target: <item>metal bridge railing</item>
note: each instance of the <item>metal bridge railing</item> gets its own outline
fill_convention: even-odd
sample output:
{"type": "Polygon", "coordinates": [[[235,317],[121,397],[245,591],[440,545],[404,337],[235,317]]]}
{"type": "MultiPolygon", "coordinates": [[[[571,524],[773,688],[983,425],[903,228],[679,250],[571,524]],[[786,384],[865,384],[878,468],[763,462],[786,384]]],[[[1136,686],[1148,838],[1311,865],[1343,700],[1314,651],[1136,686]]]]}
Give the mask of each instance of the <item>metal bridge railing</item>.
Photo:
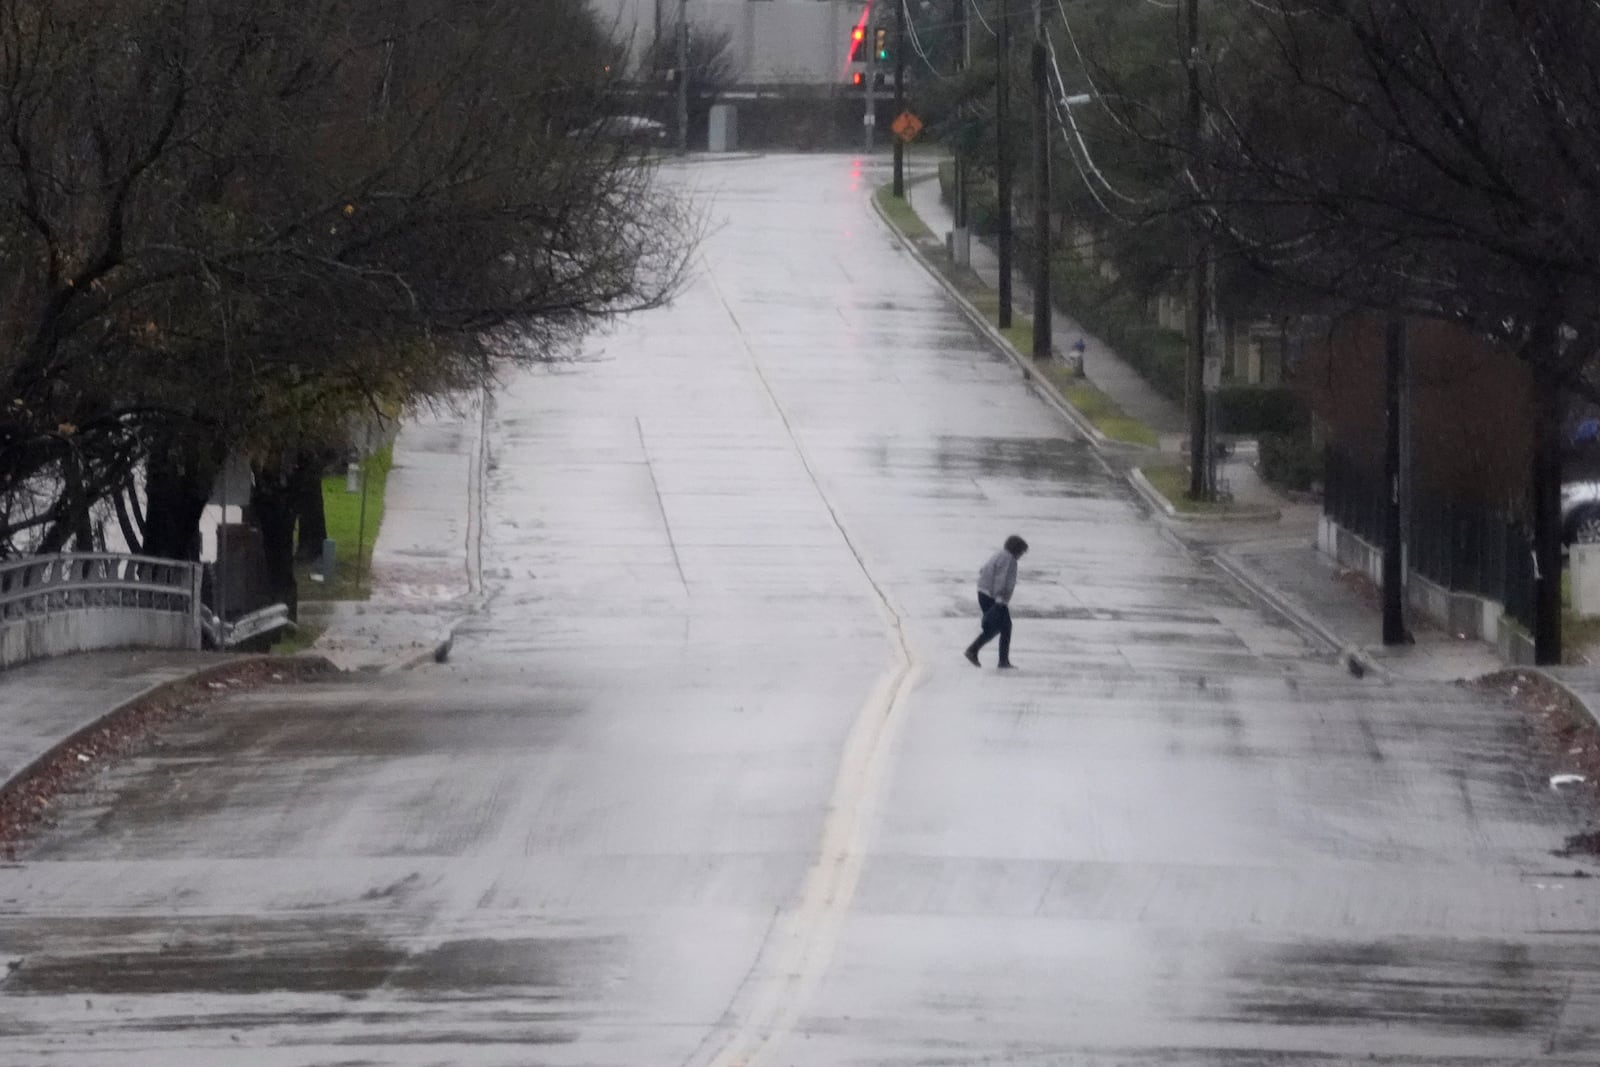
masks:
{"type": "Polygon", "coordinates": [[[70,553],[0,561],[0,635],[4,635],[6,652],[0,663],[102,647],[125,647],[144,643],[117,619],[138,612],[140,618],[171,616],[170,623],[156,627],[150,634],[151,647],[201,647],[201,566],[196,563],[113,553],[70,553]],[[68,628],[49,626],[68,614],[84,617],[68,628]],[[17,635],[28,630],[25,640],[17,635]]]}

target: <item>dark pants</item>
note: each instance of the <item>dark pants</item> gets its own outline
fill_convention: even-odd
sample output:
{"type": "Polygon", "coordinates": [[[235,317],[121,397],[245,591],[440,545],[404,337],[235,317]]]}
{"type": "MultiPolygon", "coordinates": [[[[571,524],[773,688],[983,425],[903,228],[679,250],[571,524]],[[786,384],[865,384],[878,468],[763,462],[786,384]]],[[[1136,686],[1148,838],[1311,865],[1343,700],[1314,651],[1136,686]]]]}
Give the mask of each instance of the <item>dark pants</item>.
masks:
{"type": "Polygon", "coordinates": [[[1008,605],[995,600],[986,594],[980,592],[977,597],[982,614],[982,628],[979,638],[969,647],[975,653],[997,635],[999,636],[999,663],[1004,664],[1009,663],[1009,649],[1012,627],[1008,605]]]}

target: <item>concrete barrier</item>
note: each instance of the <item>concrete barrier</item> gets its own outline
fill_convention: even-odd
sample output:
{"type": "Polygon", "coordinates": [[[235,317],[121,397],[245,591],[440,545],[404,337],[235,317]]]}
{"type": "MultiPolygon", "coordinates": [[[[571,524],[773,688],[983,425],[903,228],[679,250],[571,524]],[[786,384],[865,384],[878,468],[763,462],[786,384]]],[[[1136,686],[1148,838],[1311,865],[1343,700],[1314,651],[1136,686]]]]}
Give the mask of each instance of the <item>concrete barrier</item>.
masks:
{"type": "Polygon", "coordinates": [[[77,652],[119,648],[199,649],[201,645],[200,602],[201,566],[195,563],[113,553],[70,553],[0,562],[0,669],[31,660],[77,652]]]}
{"type": "MultiPolygon", "coordinates": [[[[1488,597],[1446,588],[1407,567],[1406,600],[1409,607],[1454,634],[1494,643],[1505,660],[1513,664],[1533,663],[1531,638],[1506,614],[1501,603],[1488,597]]],[[[1380,548],[1342,526],[1325,514],[1319,520],[1317,545],[1319,549],[1342,566],[1359,571],[1380,588],[1382,584],[1382,552],[1380,548]]]]}

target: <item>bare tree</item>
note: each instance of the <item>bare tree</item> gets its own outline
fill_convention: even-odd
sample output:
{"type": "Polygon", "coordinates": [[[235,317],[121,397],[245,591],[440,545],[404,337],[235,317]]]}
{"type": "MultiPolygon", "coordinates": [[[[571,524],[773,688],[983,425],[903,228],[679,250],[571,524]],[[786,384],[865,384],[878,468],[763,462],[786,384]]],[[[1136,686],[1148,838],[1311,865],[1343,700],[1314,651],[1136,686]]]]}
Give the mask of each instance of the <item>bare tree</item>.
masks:
{"type": "Polygon", "coordinates": [[[572,133],[608,109],[616,51],[580,0],[392,0],[377,4],[348,0],[0,0],[0,500],[24,506],[0,514],[0,553],[31,543],[50,549],[80,535],[94,501],[124,496],[134,468],[144,463],[153,489],[142,527],[148,548],[176,554],[192,550],[192,510],[227,444],[242,445],[271,470],[350,412],[381,401],[398,403],[492,380],[498,368],[545,357],[608,316],[662,302],[675,291],[695,234],[689,211],[656,183],[650,158],[634,146],[572,133]],[[181,501],[171,523],[155,515],[181,501]]]}
{"type": "Polygon", "coordinates": [[[1270,100],[1247,100],[1251,79],[1238,64],[1214,78],[1216,133],[1205,192],[1219,203],[1218,220],[1249,253],[1299,281],[1377,307],[1456,321],[1514,351],[1528,364],[1534,385],[1532,507],[1538,580],[1535,631],[1536,657],[1545,664],[1560,660],[1561,431],[1566,393],[1595,394],[1588,380],[1600,345],[1600,93],[1591,58],[1600,40],[1600,10],[1579,0],[1398,0],[1385,4],[1322,1],[1257,12],[1257,36],[1280,73],[1279,92],[1270,100]],[[1308,120],[1323,119],[1321,144],[1308,137],[1308,120]]]}
{"type": "Polygon", "coordinates": [[[1590,380],[1600,339],[1600,85],[1591,60],[1600,41],[1600,9],[1585,0],[1263,0],[1203,4],[1208,30],[1199,57],[1205,118],[1201,136],[1188,144],[1167,109],[1148,107],[1140,94],[1121,92],[1114,72],[1102,78],[1102,99],[1121,134],[1177,159],[1175,195],[1183,210],[1204,221],[1217,248],[1304,297],[1455,322],[1524,359],[1534,380],[1533,514],[1539,583],[1535,639],[1541,663],[1560,659],[1560,427],[1565,394],[1599,395],[1590,380]]]}

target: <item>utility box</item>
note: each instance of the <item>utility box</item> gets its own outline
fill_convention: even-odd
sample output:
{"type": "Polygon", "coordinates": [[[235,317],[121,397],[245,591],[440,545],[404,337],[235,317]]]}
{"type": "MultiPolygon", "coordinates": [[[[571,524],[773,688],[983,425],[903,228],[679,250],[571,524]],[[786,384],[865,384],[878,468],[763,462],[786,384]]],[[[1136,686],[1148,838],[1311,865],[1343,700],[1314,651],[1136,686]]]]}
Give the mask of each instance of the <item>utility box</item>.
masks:
{"type": "Polygon", "coordinates": [[[957,227],[946,234],[946,245],[948,254],[953,264],[958,266],[965,267],[970,265],[970,230],[965,227],[957,227]]]}
{"type": "Polygon", "coordinates": [[[712,106],[709,113],[708,144],[709,151],[715,153],[731,152],[737,150],[737,108],[731,104],[718,104],[712,106]]]}
{"type": "Polygon", "coordinates": [[[1591,617],[1600,616],[1600,544],[1579,544],[1570,545],[1568,562],[1570,577],[1571,607],[1575,614],[1581,617],[1591,617]]]}
{"type": "Polygon", "coordinates": [[[204,600],[217,616],[229,622],[270,604],[264,545],[260,533],[256,527],[240,523],[230,523],[218,526],[218,558],[208,566],[203,595],[204,600]]]}

